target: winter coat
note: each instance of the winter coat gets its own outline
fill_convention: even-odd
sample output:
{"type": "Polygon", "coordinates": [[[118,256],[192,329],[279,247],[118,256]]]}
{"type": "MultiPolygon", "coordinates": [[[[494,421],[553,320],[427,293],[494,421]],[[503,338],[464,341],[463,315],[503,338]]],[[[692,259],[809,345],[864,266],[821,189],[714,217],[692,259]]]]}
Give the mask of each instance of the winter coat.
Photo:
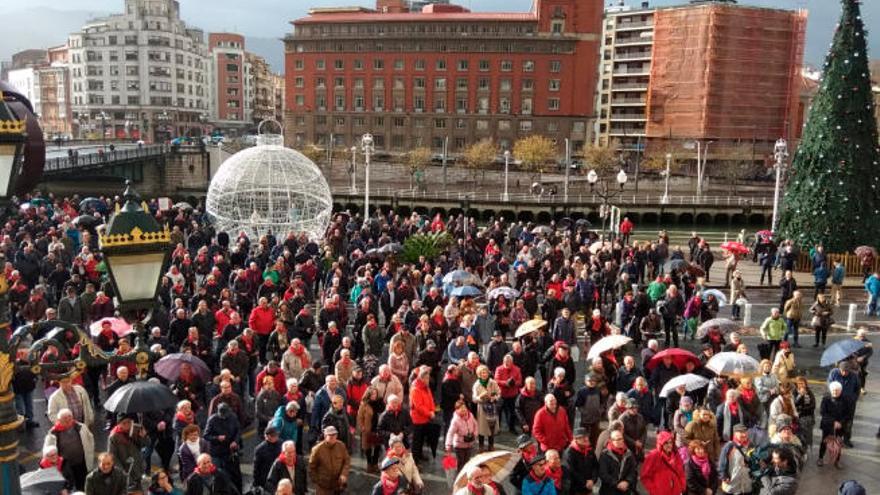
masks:
{"type": "MultiPolygon", "coordinates": [[[[73,428],[77,428],[84,455],[86,470],[91,471],[95,466],[95,453],[94,438],[88,427],[81,423],[77,423],[73,428]]],[[[43,448],[50,447],[56,447],[60,456],[64,458],[68,461],[66,454],[58,444],[58,439],[57,434],[50,429],[45,438],[43,448]]]]}
{"type": "MultiPolygon", "coordinates": [[[[185,482],[189,474],[193,472],[196,466],[196,461],[197,455],[194,454],[185,443],[182,443],[178,449],[179,471],[181,474],[181,479],[185,482]]],[[[199,454],[204,453],[209,453],[209,445],[204,439],[200,438],[199,441],[199,454]]]]}
{"type": "Polygon", "coordinates": [[[641,442],[644,449],[647,438],[647,426],[646,422],[640,413],[634,412],[629,410],[620,415],[619,420],[623,423],[624,427],[623,433],[628,448],[637,454],[636,449],[636,441],[641,442]]]}
{"type": "Polygon", "coordinates": [[[378,393],[378,397],[387,402],[387,398],[392,395],[396,395],[402,399],[403,397],[403,387],[399,379],[392,374],[389,380],[387,381],[382,380],[380,376],[374,377],[371,381],[371,385],[377,389],[378,393]]]}
{"type": "Polygon", "coordinates": [[[494,380],[500,388],[502,398],[509,399],[516,398],[523,383],[523,378],[519,367],[514,364],[509,367],[503,365],[496,368],[494,374],[494,380]]]}
{"type": "Polygon", "coordinates": [[[473,402],[477,405],[477,417],[480,436],[492,436],[500,433],[500,406],[501,390],[497,383],[490,377],[485,387],[479,380],[474,383],[472,397],[473,402]],[[494,408],[493,414],[489,414],[486,410],[489,407],[494,408]]]}
{"type": "Polygon", "coordinates": [[[686,488],[685,473],[681,458],[674,449],[667,455],[663,450],[663,444],[672,439],[673,434],[662,430],[658,435],[656,448],[649,453],[645,458],[641,473],[641,482],[647,491],[649,495],[681,495],[686,488]]]}
{"type": "Polygon", "coordinates": [[[187,478],[186,485],[186,495],[238,495],[239,493],[226,472],[218,467],[211,477],[204,477],[194,472],[187,478]]]}
{"type": "Polygon", "coordinates": [[[604,419],[605,411],[602,402],[601,393],[598,387],[589,387],[585,386],[579,390],[576,396],[574,405],[580,413],[580,425],[583,426],[595,425],[599,423],[604,419]]]}
{"type": "Polygon", "coordinates": [[[842,424],[851,416],[852,406],[842,395],[838,398],[834,398],[826,393],[821,402],[820,409],[821,419],[820,428],[824,437],[834,433],[834,422],[838,422],[842,424]]]}
{"type": "Polygon", "coordinates": [[[362,338],[365,348],[365,353],[380,357],[382,355],[385,343],[385,332],[383,328],[377,324],[373,329],[368,325],[364,325],[362,332],[362,338]]]}
{"type": "Polygon", "coordinates": [[[435,408],[432,390],[421,380],[416,380],[413,384],[410,393],[410,414],[413,426],[423,425],[431,421],[435,408]]]}
{"type": "Polygon", "coordinates": [[[278,458],[272,464],[267,478],[266,485],[270,492],[276,489],[279,482],[284,479],[288,479],[292,481],[294,488],[293,494],[298,495],[305,495],[307,491],[307,477],[305,463],[305,459],[298,457],[293,468],[293,479],[291,476],[288,466],[278,458]]]}
{"type": "Polygon", "coordinates": [[[446,434],[445,445],[447,449],[452,448],[461,449],[465,448],[469,449],[472,448],[478,434],[478,426],[473,414],[468,413],[467,418],[463,418],[456,413],[453,416],[446,434]],[[471,435],[471,441],[466,441],[465,437],[471,435]]]}
{"type": "Polygon", "coordinates": [[[705,495],[707,489],[711,489],[713,493],[717,491],[719,483],[718,474],[715,462],[709,456],[708,463],[710,470],[708,477],[705,477],[700,467],[694,461],[689,459],[685,466],[687,489],[687,495],[705,495]]]}
{"type": "Polygon", "coordinates": [[[356,430],[360,433],[361,445],[361,449],[365,451],[380,444],[375,438],[376,428],[378,421],[378,415],[372,404],[368,402],[366,403],[361,403],[357,413],[356,422],[356,430]]]}
{"type": "Polygon", "coordinates": [[[324,416],[320,424],[321,431],[329,426],[335,427],[338,433],[338,440],[346,446],[350,445],[351,432],[350,431],[350,424],[348,416],[344,409],[336,410],[331,408],[324,416]]]}
{"type": "Polygon", "coordinates": [[[781,351],[776,354],[772,368],[772,373],[774,373],[780,383],[789,381],[789,378],[794,377],[796,372],[795,357],[793,352],[783,352],[781,351]]]}
{"type": "Polygon", "coordinates": [[[302,359],[296,355],[289,348],[283,352],[280,363],[285,376],[288,378],[296,378],[297,380],[301,379],[302,375],[311,366],[311,359],[308,349],[303,350],[304,359],[302,359]]]}
{"type": "Polygon", "coordinates": [[[761,482],[762,486],[760,491],[760,495],[796,495],[798,487],[798,479],[790,473],[774,475],[768,474],[761,478],[761,482]]]}
{"type": "Polygon", "coordinates": [[[338,441],[332,444],[322,441],[312,448],[308,464],[308,477],[315,486],[324,491],[336,492],[339,487],[339,477],[343,475],[348,477],[351,466],[351,460],[345,445],[338,441]]]}
{"type": "Polygon", "coordinates": [[[299,414],[292,418],[287,415],[285,405],[279,405],[276,409],[270,423],[268,423],[279,431],[279,438],[281,442],[289,440],[292,441],[297,441],[298,438],[299,428],[297,421],[299,414]]]}
{"type": "MultiPolygon", "coordinates": [[[[401,475],[398,479],[398,485],[396,490],[391,495],[404,495],[409,493],[409,484],[406,478],[401,475]]],[[[371,490],[370,495],[384,495],[384,490],[383,485],[381,480],[378,480],[373,486],[371,490]]]]}
{"type": "MultiPolygon", "coordinates": [[[[62,409],[69,409],[69,405],[66,397],[63,391],[59,388],[49,397],[47,407],[47,415],[51,423],[56,423],[58,412],[62,409]]],[[[84,418],[83,424],[92,425],[94,422],[94,412],[92,408],[92,401],[88,394],[82,386],[78,385],[73,385],[73,389],[75,393],[79,398],[82,405],[84,418]]]]}
{"type": "Polygon", "coordinates": [[[270,471],[275,461],[281,453],[282,440],[271,443],[264,440],[256,448],[254,452],[253,475],[253,482],[254,486],[258,486],[268,490],[271,486],[267,485],[267,479],[270,471]]]}
{"type": "Polygon", "coordinates": [[[520,424],[525,426],[530,429],[532,426],[536,414],[543,406],[543,401],[538,391],[531,395],[524,395],[522,389],[516,399],[515,406],[517,418],[520,424]]]}
{"type": "Polygon", "coordinates": [[[755,378],[753,383],[755,388],[758,400],[763,404],[768,403],[775,394],[778,393],[779,387],[779,381],[775,375],[771,373],[767,374],[762,374],[755,378]]]}
{"type": "Polygon", "coordinates": [[[128,493],[127,486],[127,477],[117,464],[109,474],[104,474],[99,468],[92,471],[87,475],[85,483],[85,492],[89,495],[124,495],[128,493]]]}
{"type": "Polygon", "coordinates": [[[779,318],[767,317],[761,325],[760,330],[761,335],[770,341],[781,341],[786,331],[786,324],[783,318],[779,318]]]}
{"type": "Polygon", "coordinates": [[[628,450],[621,456],[619,456],[606,447],[602,452],[598,460],[599,466],[599,477],[601,481],[601,486],[599,491],[599,495],[634,495],[638,493],[637,489],[638,475],[638,463],[635,456],[628,450]],[[627,481],[629,486],[627,492],[622,492],[617,489],[617,484],[623,481],[627,481]]]}
{"type": "Polygon", "coordinates": [[[393,412],[387,409],[380,415],[376,430],[381,436],[383,445],[387,445],[391,435],[395,435],[404,434],[405,444],[409,445],[406,439],[410,434],[412,429],[412,425],[410,416],[407,412],[402,410],[393,412]]]}
{"type": "MultiPolygon", "coordinates": [[[[538,480],[529,475],[524,478],[521,490],[521,495],[557,495],[557,490],[552,480],[546,476],[538,480]]],[[[470,492],[466,486],[464,489],[463,487],[464,492],[457,492],[456,495],[470,495],[470,492]]],[[[488,492],[492,492],[491,488],[489,488],[488,492]]],[[[484,484],[484,488],[487,488],[484,484]]]]}
{"type": "Polygon", "coordinates": [[[718,470],[722,488],[728,494],[735,495],[751,493],[752,489],[752,481],[749,470],[749,459],[746,451],[737,446],[732,440],[723,447],[720,456],[718,470]],[[726,479],[727,483],[722,482],[726,479]]]}
{"type": "Polygon", "coordinates": [[[545,451],[551,448],[561,452],[568,444],[572,438],[572,434],[568,419],[568,415],[565,409],[558,407],[555,413],[549,411],[546,406],[542,406],[537,412],[534,417],[532,428],[532,436],[537,440],[542,451],[545,451]]]}
{"type": "Polygon", "coordinates": [[[225,457],[231,455],[230,443],[235,442],[241,445],[240,433],[241,429],[237,418],[234,413],[230,412],[225,418],[220,416],[219,414],[213,415],[208,418],[204,432],[204,438],[209,444],[212,456],[225,457]],[[225,437],[223,441],[219,440],[220,435],[225,437]]]}
{"type": "Polygon", "coordinates": [[[143,456],[140,449],[148,443],[150,437],[139,437],[137,431],[133,437],[129,437],[128,433],[122,433],[112,432],[108,441],[108,449],[116,461],[116,465],[120,467],[127,476],[128,480],[128,486],[135,486],[139,485],[141,476],[145,469],[143,456]]]}
{"type": "Polygon", "coordinates": [[[592,490],[587,490],[586,485],[587,481],[597,482],[599,473],[599,463],[592,449],[588,449],[586,453],[576,449],[569,445],[562,454],[562,463],[568,473],[570,481],[570,493],[573,495],[579,495],[592,494],[592,490]]]}
{"type": "Polygon", "coordinates": [[[689,443],[694,440],[701,441],[711,462],[716,462],[721,449],[720,439],[714,417],[710,421],[705,423],[700,420],[692,420],[685,428],[685,441],[689,443]]]}
{"type": "Polygon", "coordinates": [[[264,389],[260,391],[255,400],[255,416],[260,423],[267,423],[273,419],[277,410],[284,402],[282,397],[274,388],[264,389]]]}

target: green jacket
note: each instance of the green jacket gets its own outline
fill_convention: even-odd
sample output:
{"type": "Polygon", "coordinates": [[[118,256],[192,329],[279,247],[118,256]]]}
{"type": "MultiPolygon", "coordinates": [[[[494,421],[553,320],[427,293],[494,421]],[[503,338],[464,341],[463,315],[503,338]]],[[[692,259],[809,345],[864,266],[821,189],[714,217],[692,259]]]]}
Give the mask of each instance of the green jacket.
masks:
{"type": "Polygon", "coordinates": [[[655,304],[656,302],[664,297],[667,287],[663,282],[654,281],[650,283],[647,289],[647,294],[652,304],[655,304]]]}
{"type": "Polygon", "coordinates": [[[781,316],[775,320],[771,317],[767,317],[760,327],[760,332],[765,335],[767,340],[782,340],[786,330],[786,324],[783,318],[781,316]]]}

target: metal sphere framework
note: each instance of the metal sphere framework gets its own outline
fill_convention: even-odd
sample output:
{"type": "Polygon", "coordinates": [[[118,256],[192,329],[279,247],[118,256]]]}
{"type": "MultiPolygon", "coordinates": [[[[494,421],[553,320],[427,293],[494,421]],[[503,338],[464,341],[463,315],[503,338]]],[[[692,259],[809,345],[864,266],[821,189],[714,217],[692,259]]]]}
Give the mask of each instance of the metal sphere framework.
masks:
{"type": "Polygon", "coordinates": [[[278,135],[260,135],[257,139],[257,145],[234,154],[223,163],[211,182],[207,193],[206,211],[213,216],[217,229],[235,236],[242,232],[254,240],[266,234],[284,237],[288,232],[305,233],[311,240],[317,240],[324,235],[331,216],[332,198],[328,184],[320,169],[310,160],[299,152],[283,146],[283,138],[278,135]]]}

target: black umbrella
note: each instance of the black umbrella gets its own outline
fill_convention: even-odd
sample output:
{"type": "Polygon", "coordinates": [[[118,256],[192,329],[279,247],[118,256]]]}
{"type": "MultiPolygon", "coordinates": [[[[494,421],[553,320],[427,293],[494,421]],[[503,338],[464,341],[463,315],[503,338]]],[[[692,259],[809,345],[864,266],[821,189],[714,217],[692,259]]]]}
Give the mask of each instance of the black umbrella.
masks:
{"type": "Polygon", "coordinates": [[[110,396],[104,404],[106,410],[116,413],[138,413],[158,411],[174,407],[179,400],[166,385],[145,381],[137,381],[121,387],[110,396]]]}
{"type": "Polygon", "coordinates": [[[388,243],[379,248],[378,248],[377,252],[383,254],[392,254],[399,253],[403,251],[403,247],[398,243],[388,243]]]}
{"type": "Polygon", "coordinates": [[[592,227],[592,224],[585,218],[580,218],[582,219],[578,219],[575,223],[576,227],[584,229],[588,229],[592,227]]]}
{"type": "Polygon", "coordinates": [[[102,220],[92,215],[82,215],[75,217],[72,221],[73,225],[86,228],[91,229],[101,224],[102,220]]]}
{"type": "Polygon", "coordinates": [[[570,230],[573,224],[572,218],[568,217],[564,217],[558,221],[556,225],[558,231],[559,230],[570,230]]]}
{"type": "Polygon", "coordinates": [[[684,260],[680,259],[675,259],[670,261],[665,264],[664,269],[667,273],[668,272],[676,271],[685,269],[690,266],[688,262],[684,260]]]}
{"type": "Polygon", "coordinates": [[[294,260],[297,263],[303,263],[307,262],[310,258],[309,254],[304,252],[299,252],[299,253],[295,255],[294,260]]]}
{"type": "Polygon", "coordinates": [[[103,201],[97,198],[93,197],[87,197],[80,202],[80,211],[91,209],[104,213],[107,211],[107,204],[103,201]]]}
{"type": "Polygon", "coordinates": [[[182,210],[191,212],[194,209],[193,206],[186,202],[180,202],[176,203],[171,207],[174,209],[182,210]]]}
{"type": "Polygon", "coordinates": [[[58,469],[54,467],[40,469],[22,474],[20,480],[21,495],[38,495],[55,494],[60,493],[65,488],[66,480],[58,469]]]}

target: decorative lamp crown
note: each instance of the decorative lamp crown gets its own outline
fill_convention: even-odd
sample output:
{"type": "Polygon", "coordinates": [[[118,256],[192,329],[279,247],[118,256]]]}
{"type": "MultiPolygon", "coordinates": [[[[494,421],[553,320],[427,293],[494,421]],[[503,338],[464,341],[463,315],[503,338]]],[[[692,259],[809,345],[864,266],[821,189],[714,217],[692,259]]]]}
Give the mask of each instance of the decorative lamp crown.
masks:
{"type": "Polygon", "coordinates": [[[126,188],[123,195],[125,202],[121,208],[117,206],[116,212],[111,218],[99,236],[100,245],[101,249],[148,244],[171,244],[170,232],[167,226],[163,228],[150,214],[145,211],[141,205],[141,198],[131,186],[130,181],[126,181],[126,188]]]}

